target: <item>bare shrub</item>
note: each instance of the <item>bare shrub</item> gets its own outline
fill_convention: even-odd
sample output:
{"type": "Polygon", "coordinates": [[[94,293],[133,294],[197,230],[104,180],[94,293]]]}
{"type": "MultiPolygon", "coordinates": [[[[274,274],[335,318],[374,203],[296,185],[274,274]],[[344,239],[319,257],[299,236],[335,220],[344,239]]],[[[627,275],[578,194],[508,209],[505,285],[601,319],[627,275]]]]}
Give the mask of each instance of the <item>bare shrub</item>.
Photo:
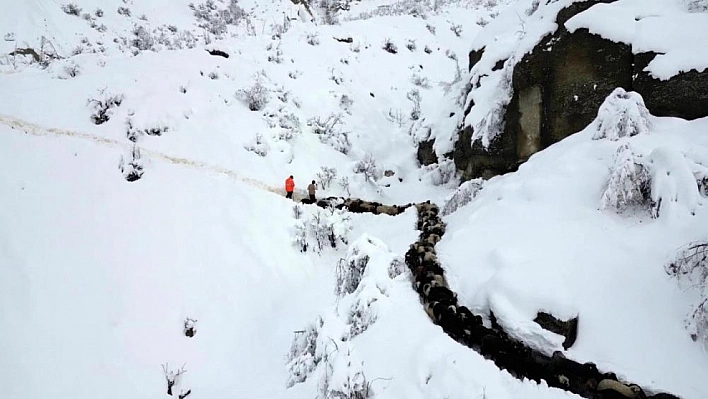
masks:
{"type": "Polygon", "coordinates": [[[372,154],[368,153],[361,160],[356,163],[353,169],[354,173],[356,173],[364,175],[366,181],[373,182],[378,180],[384,175],[380,168],[377,162],[374,158],[372,154]]]}
{"type": "Polygon", "coordinates": [[[694,341],[702,341],[704,345],[708,345],[708,242],[706,241],[701,241],[688,244],[678,250],[677,258],[666,266],[666,271],[668,275],[675,278],[680,281],[686,280],[691,286],[691,287],[700,291],[700,297],[699,301],[690,311],[685,320],[685,326],[694,341]]]}
{"type": "Polygon", "coordinates": [[[121,105],[124,98],[123,94],[117,94],[115,95],[106,93],[105,89],[99,91],[99,95],[98,98],[89,98],[86,103],[93,108],[95,112],[90,116],[93,123],[97,125],[103,124],[109,120],[112,114],[112,109],[121,105]]]}
{"type": "Polygon", "coordinates": [[[396,46],[390,38],[386,38],[383,43],[382,48],[383,49],[389,53],[393,54],[397,54],[398,50],[397,46],[396,46]]]}
{"type": "Polygon", "coordinates": [[[69,15],[80,16],[81,14],[82,8],[81,8],[75,3],[68,3],[61,6],[62,11],[69,15]]]}
{"type": "Polygon", "coordinates": [[[263,109],[269,101],[270,97],[270,92],[262,82],[262,77],[259,75],[254,84],[249,88],[239,90],[237,94],[247,103],[248,107],[251,111],[259,111],[263,109]]]}

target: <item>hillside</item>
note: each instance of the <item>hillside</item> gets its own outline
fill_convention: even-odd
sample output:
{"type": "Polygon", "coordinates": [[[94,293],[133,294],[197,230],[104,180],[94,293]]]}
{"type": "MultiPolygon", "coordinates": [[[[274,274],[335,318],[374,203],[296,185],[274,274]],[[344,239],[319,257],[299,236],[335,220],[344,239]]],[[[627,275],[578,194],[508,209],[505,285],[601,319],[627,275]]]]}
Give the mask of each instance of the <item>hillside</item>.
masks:
{"type": "MultiPolygon", "coordinates": [[[[32,0],[6,6],[0,24],[0,220],[0,397],[11,399],[58,398],[440,398],[580,398],[554,382],[522,379],[452,338],[448,329],[431,321],[405,254],[419,236],[421,208],[409,207],[396,216],[294,203],[284,197],[283,180],[293,174],[299,201],[311,179],[318,183],[317,198],[332,196],[403,205],[429,201],[440,206],[446,233],[434,243],[447,286],[489,329],[501,328],[511,339],[548,356],[557,351],[577,363],[593,362],[602,373],[615,373],[618,380],[639,384],[649,398],[666,392],[684,399],[708,398],[705,328],[686,317],[705,298],[700,279],[677,281],[666,273],[688,243],[708,241],[708,118],[687,119],[650,115],[651,102],[628,90],[613,91],[583,130],[530,154],[513,172],[471,181],[453,154],[465,138],[495,144],[489,117],[508,95],[501,81],[518,61],[558,27],[554,15],[575,1],[403,1],[371,0],[312,3],[245,0],[196,2],[178,1],[85,0],[71,5],[52,0],[32,0]],[[539,311],[563,319],[578,318],[577,342],[565,350],[562,337],[533,322],[539,311]],[[469,52],[487,48],[476,68],[469,64],[469,52]],[[463,136],[467,124],[474,126],[475,136],[463,136]]],[[[610,30],[592,6],[568,24],[663,54],[648,70],[663,79],[708,67],[704,53],[680,38],[704,30],[705,8],[697,1],[690,12],[680,0],[650,3],[655,29],[690,20],[672,39],[657,35],[642,43],[644,25],[610,30]]],[[[637,15],[637,3],[619,0],[616,18],[626,23],[637,15]]]]}

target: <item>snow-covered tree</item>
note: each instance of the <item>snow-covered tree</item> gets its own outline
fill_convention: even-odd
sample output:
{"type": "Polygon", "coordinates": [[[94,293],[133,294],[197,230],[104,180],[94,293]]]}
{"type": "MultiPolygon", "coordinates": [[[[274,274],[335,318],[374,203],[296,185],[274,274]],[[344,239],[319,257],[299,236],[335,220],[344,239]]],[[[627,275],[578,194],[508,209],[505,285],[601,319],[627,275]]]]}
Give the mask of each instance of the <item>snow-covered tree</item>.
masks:
{"type": "Polygon", "coordinates": [[[327,190],[332,182],[337,176],[337,172],[336,168],[330,167],[322,166],[317,174],[316,173],[318,183],[323,190],[327,190]]]}
{"type": "Polygon", "coordinates": [[[354,165],[353,172],[364,175],[365,180],[372,182],[379,180],[384,175],[373,155],[367,152],[363,158],[354,165]]]}
{"type": "Polygon", "coordinates": [[[315,369],[319,360],[316,355],[317,343],[319,331],[323,324],[323,320],[319,316],[315,323],[308,325],[304,330],[295,332],[290,351],[287,357],[288,379],[286,385],[289,388],[298,383],[304,382],[306,379],[315,369]]]}
{"type": "Polygon", "coordinates": [[[352,246],[347,253],[346,257],[339,261],[335,272],[336,276],[335,293],[340,296],[353,293],[358,287],[370,258],[366,253],[362,251],[356,246],[352,246]]]}
{"type": "Polygon", "coordinates": [[[447,199],[441,211],[442,216],[450,215],[460,208],[466,205],[472,201],[484,187],[484,179],[475,179],[462,183],[447,199]]]}
{"type": "Polygon", "coordinates": [[[634,136],[638,134],[644,134],[649,132],[651,125],[649,118],[649,113],[640,94],[633,92],[627,92],[621,88],[616,88],[605,100],[598,110],[598,114],[592,125],[595,131],[593,139],[601,139],[618,140],[621,138],[634,136]]]}
{"type": "Polygon", "coordinates": [[[602,195],[600,209],[612,208],[618,211],[623,211],[629,208],[636,207],[648,207],[651,203],[651,176],[648,170],[644,165],[640,157],[636,155],[629,144],[625,143],[619,147],[615,154],[614,163],[607,185],[602,195]]]}
{"type": "Polygon", "coordinates": [[[308,125],[312,127],[312,132],[318,136],[321,142],[329,145],[336,150],[344,154],[348,153],[351,147],[348,135],[349,133],[342,130],[344,122],[341,114],[332,114],[325,118],[319,117],[313,117],[308,120],[308,125]]]}

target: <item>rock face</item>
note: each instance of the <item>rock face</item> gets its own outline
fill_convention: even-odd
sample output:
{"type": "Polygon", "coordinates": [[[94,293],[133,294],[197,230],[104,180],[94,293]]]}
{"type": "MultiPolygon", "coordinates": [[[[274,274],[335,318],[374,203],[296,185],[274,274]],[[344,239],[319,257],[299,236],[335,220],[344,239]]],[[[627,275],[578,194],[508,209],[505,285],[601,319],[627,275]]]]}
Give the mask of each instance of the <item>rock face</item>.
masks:
{"type": "MultiPolygon", "coordinates": [[[[609,41],[582,28],[571,33],[564,27],[565,22],[575,15],[598,3],[608,3],[612,0],[591,0],[575,3],[561,11],[557,17],[558,28],[555,33],[546,37],[515,66],[513,73],[513,96],[506,110],[504,131],[485,149],[478,143],[471,144],[472,126],[466,126],[459,134],[454,153],[455,164],[465,180],[480,177],[486,178],[513,171],[531,155],[586,127],[595,117],[599,107],[607,96],[617,87],[639,92],[644,98],[647,107],[653,115],[678,117],[692,119],[708,116],[708,70],[699,73],[694,70],[677,75],[666,81],[655,79],[643,70],[657,54],[653,53],[633,54],[630,45],[609,41]]],[[[469,53],[470,69],[484,56],[484,49],[469,53]]]]}

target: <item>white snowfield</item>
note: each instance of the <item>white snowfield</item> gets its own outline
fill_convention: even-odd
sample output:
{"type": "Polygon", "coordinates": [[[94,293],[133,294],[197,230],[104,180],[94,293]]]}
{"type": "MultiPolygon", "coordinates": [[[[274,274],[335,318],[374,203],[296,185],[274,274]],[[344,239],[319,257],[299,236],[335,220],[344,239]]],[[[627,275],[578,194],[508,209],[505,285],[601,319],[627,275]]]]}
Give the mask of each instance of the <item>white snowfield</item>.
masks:
{"type": "MultiPolygon", "coordinates": [[[[104,10],[102,33],[81,17],[63,13],[62,2],[35,0],[7,4],[0,20],[0,242],[0,399],[169,398],[162,364],[170,371],[185,370],[173,387],[174,397],[190,390],[189,399],[236,398],[333,398],[349,382],[366,380],[376,398],[545,399],[578,397],[542,384],[516,379],[473,351],[451,340],[424,312],[406,271],[392,276],[390,267],[417,237],[413,208],[400,215],[332,214],[333,228],[348,241],[317,253],[311,234],[307,253],[293,243],[299,225],[311,232],[314,218],[328,213],[304,205],[299,221],[283,192],[284,178],[294,174],[298,193],[327,166],[338,173],[318,196],[343,195],[396,204],[431,200],[441,205],[457,186],[449,164],[419,168],[415,148],[427,125],[434,136],[455,128],[463,116],[456,102],[465,82],[467,51],[486,22],[509,17],[503,12],[511,2],[428,2],[360,1],[339,14],[341,25],[312,24],[306,10],[289,2],[239,1],[252,22],[231,26],[223,39],[206,44],[187,0],[147,2],[104,0],[77,2],[83,13],[104,10]],[[293,377],[287,363],[293,339],[321,319],[319,354],[326,354],[302,382],[286,387],[293,377]],[[120,43],[140,24],[151,32],[166,23],[195,35],[194,48],[141,50],[120,43]],[[347,296],[335,295],[338,261],[344,257],[370,258],[359,287],[347,296]],[[39,48],[43,35],[62,57],[45,67],[4,54],[24,46],[39,48]],[[252,112],[238,91],[252,87],[257,80],[271,93],[264,109],[252,112]],[[92,123],[95,101],[123,96],[102,125],[92,123]],[[121,171],[137,146],[144,175],[128,183],[121,171]],[[315,133],[315,118],[325,119],[340,114],[342,123],[327,138],[315,133]],[[375,160],[374,182],[355,172],[363,158],[375,160]],[[366,330],[350,337],[355,318],[368,320],[366,330]],[[192,339],[182,333],[186,318],[197,320],[192,339]],[[284,14],[293,19],[288,30],[275,37],[284,14]],[[410,120],[416,97],[411,91],[418,89],[420,119],[410,120]],[[407,10],[403,15],[382,15],[379,6],[407,10]],[[455,55],[464,75],[446,91],[456,72],[455,55]],[[381,49],[387,38],[398,47],[395,55],[381,49]],[[349,151],[341,151],[342,133],[348,132],[349,151]],[[226,51],[230,58],[209,55],[205,49],[226,51]],[[118,7],[130,8],[131,16],[116,13],[118,7]],[[78,44],[87,50],[71,56],[78,44]],[[426,19],[409,15],[416,8],[426,19]]],[[[515,173],[490,179],[471,202],[445,217],[448,229],[437,249],[449,281],[462,303],[483,314],[492,310],[511,335],[544,352],[560,350],[561,337],[540,329],[532,320],[539,309],[563,317],[580,316],[579,340],[565,354],[657,391],[668,391],[687,399],[708,398],[708,355],[684,328],[684,318],[700,294],[668,278],[663,269],[684,243],[708,239],[708,199],[695,186],[696,177],[708,175],[708,121],[650,117],[640,134],[593,140],[595,125],[534,156],[515,173]],[[617,211],[600,206],[618,159],[640,159],[651,175],[653,200],[663,199],[654,219],[648,210],[617,211]],[[622,145],[631,148],[633,158],[615,156],[622,145]]]]}

